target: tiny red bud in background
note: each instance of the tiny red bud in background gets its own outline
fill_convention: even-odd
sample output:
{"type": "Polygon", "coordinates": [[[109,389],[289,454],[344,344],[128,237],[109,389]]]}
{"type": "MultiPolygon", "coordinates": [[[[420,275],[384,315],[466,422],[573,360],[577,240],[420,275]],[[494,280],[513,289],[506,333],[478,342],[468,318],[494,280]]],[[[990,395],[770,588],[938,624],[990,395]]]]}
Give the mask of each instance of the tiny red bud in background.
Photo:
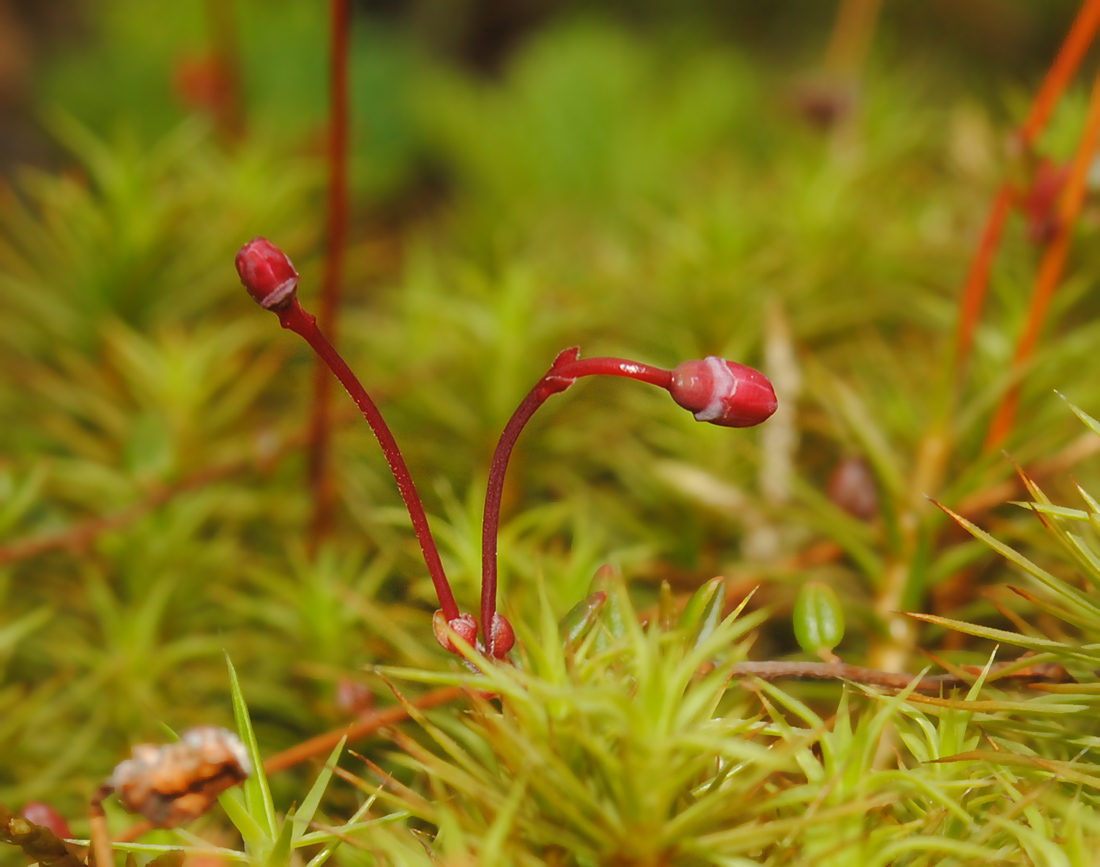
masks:
{"type": "Polygon", "coordinates": [[[1058,212],[1058,201],[1069,175],[1069,164],[1059,165],[1044,157],[1040,162],[1036,170],[1031,186],[1024,195],[1021,205],[1027,220],[1028,239],[1037,244],[1049,243],[1059,231],[1060,219],[1058,212]]]}
{"type": "Polygon", "coordinates": [[[299,276],[289,258],[277,247],[265,238],[257,237],[242,247],[234,260],[242,283],[254,300],[266,309],[276,311],[286,308],[293,300],[298,283],[299,276]]]}
{"type": "Polygon", "coordinates": [[[372,710],[375,702],[374,692],[367,685],[348,677],[341,677],[337,683],[335,699],[337,707],[354,715],[359,716],[367,714],[372,710]]]}
{"type": "Polygon", "coordinates": [[[776,411],[778,404],[772,385],[762,373],[750,367],[713,356],[684,362],[673,369],[670,393],[679,405],[692,412],[697,420],[723,426],[736,427],[754,426],[766,420],[776,411]]]}
{"type": "Polygon", "coordinates": [[[67,822],[55,808],[45,802],[27,802],[22,811],[22,816],[28,821],[46,828],[58,837],[64,839],[71,839],[73,835],[67,822]]]}
{"type": "Polygon", "coordinates": [[[465,641],[471,648],[476,647],[476,641],[478,629],[477,621],[469,614],[464,614],[448,622],[442,610],[438,610],[434,613],[432,623],[434,635],[441,646],[452,653],[460,653],[459,649],[450,638],[449,630],[465,641]]]}
{"type": "Polygon", "coordinates": [[[827,494],[830,500],[846,512],[862,521],[870,521],[877,515],[879,506],[877,491],[874,476],[870,466],[862,457],[850,456],[840,461],[831,474],[827,484],[827,494]]]}

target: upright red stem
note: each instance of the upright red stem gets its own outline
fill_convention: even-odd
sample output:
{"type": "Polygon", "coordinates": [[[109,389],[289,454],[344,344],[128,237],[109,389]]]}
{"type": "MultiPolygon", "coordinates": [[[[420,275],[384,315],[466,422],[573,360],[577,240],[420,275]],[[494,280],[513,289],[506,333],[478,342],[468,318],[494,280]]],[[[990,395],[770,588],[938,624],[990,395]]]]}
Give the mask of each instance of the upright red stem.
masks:
{"type": "Polygon", "coordinates": [[[216,127],[225,141],[234,142],[240,139],[244,131],[244,116],[241,81],[241,53],[232,0],[206,0],[207,15],[211,29],[214,48],[214,57],[221,85],[214,108],[214,115],[216,127]]]}
{"type": "Polygon", "coordinates": [[[1019,136],[1025,147],[1032,147],[1048,121],[1062,94],[1071,81],[1091,43],[1100,24],[1100,0],[1085,0],[1035,98],[1028,116],[1019,130],[1019,136]]]}
{"type": "Polygon", "coordinates": [[[293,331],[305,339],[346,389],[365,417],[380,445],[393,474],[408,512],[443,612],[448,621],[459,618],[460,612],[444,572],[423,506],[407,466],[392,434],[379,411],[357,378],[319,329],[316,318],[302,308],[296,297],[284,308],[275,310],[283,327],[293,331]]]}
{"type": "MultiPolygon", "coordinates": [[[[330,62],[330,123],[327,159],[329,173],[326,253],[319,312],[320,322],[332,341],[336,340],[348,212],[347,169],[348,125],[348,75],[349,11],[348,0],[330,0],[331,31],[330,62]]],[[[334,496],[333,479],[329,466],[330,436],[331,432],[330,405],[331,381],[321,364],[315,369],[308,466],[309,479],[315,503],[309,542],[314,549],[329,529],[334,496]]]]}
{"type": "Polygon", "coordinates": [[[1013,192],[1006,183],[999,189],[989,214],[988,219],[965,284],[957,329],[955,367],[957,380],[962,381],[972,347],[974,334],[984,303],[993,262],[1014,198],[1013,192]]]}
{"type": "MultiPolygon", "coordinates": [[[[1050,301],[1061,279],[1075,223],[1084,201],[1090,168],[1100,139],[1100,73],[1094,81],[1086,123],[1060,202],[1056,233],[1044,252],[1034,287],[1024,330],[1017,345],[1012,367],[1017,371],[1022,370],[1032,356],[1045,320],[1050,301]]],[[[1001,446],[1011,430],[1019,400],[1020,385],[1015,384],[1005,395],[997,409],[985,443],[986,452],[1001,446]]]]}
{"type": "MultiPolygon", "coordinates": [[[[1018,140],[1025,150],[1031,149],[1045,128],[1050,116],[1076,71],[1100,24],[1100,0],[1085,0],[1036,96],[1026,119],[1017,132],[1018,140]]],[[[986,226],[967,277],[962,300],[956,342],[956,377],[961,383],[973,344],[973,336],[984,302],[993,260],[1010,210],[1014,202],[1014,195],[1008,184],[1003,184],[998,192],[988,218],[986,226]]]]}

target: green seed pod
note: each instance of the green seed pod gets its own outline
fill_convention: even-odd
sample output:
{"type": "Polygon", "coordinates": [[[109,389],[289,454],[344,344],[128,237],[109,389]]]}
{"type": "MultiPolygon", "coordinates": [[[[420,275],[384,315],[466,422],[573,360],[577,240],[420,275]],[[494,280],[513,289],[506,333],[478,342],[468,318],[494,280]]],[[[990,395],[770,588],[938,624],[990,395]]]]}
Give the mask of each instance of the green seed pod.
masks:
{"type": "Polygon", "coordinates": [[[692,636],[693,643],[696,644],[710,636],[721,621],[726,599],[726,588],[725,579],[720,576],[709,580],[699,588],[686,605],[679,621],[679,626],[692,636]]]}
{"type": "Polygon", "coordinates": [[[841,642],[844,632],[844,616],[840,601],[832,588],[820,581],[810,581],[803,585],[794,602],[793,622],[796,639],[803,650],[827,659],[832,658],[832,649],[841,642]]]}
{"type": "Polygon", "coordinates": [[[597,622],[603,611],[607,598],[607,593],[603,591],[596,591],[582,600],[570,610],[560,622],[559,629],[563,642],[567,645],[574,645],[580,642],[590,631],[597,622]]]}

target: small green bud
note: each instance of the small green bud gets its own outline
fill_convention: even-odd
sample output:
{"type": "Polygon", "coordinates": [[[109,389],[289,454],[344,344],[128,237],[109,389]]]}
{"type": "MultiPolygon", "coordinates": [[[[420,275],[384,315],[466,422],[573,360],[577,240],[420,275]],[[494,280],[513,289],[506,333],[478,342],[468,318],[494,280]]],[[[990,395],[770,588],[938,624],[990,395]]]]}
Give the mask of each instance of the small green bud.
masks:
{"type": "Polygon", "coordinates": [[[794,603],[793,622],[796,639],[805,652],[815,654],[828,661],[834,658],[832,651],[842,640],[845,628],[843,611],[840,601],[832,588],[820,581],[808,581],[800,590],[794,603]]]}
{"type": "Polygon", "coordinates": [[[722,620],[726,598],[726,583],[722,575],[705,582],[693,595],[685,607],[679,622],[679,627],[691,635],[694,644],[697,645],[711,635],[722,620]]]}

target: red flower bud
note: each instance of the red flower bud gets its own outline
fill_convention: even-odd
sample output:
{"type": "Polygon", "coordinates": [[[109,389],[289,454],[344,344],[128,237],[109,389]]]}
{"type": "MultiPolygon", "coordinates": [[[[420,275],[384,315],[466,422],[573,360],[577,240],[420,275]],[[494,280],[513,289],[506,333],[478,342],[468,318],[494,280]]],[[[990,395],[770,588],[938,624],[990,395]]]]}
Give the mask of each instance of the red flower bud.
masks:
{"type": "Polygon", "coordinates": [[[235,263],[242,283],[254,300],[267,310],[277,311],[287,307],[295,296],[299,276],[290,260],[280,249],[264,238],[258,236],[242,247],[236,256],[235,263]]]}
{"type": "Polygon", "coordinates": [[[43,802],[36,802],[32,801],[25,804],[22,811],[22,817],[34,824],[47,828],[58,837],[64,839],[71,839],[73,835],[65,818],[51,805],[43,802]]]}
{"type": "Polygon", "coordinates": [[[679,405],[692,412],[697,420],[730,427],[745,427],[757,425],[771,416],[777,408],[777,400],[772,385],[763,374],[750,367],[713,356],[684,362],[673,369],[669,392],[679,405]]]}
{"type": "Polygon", "coordinates": [[[494,612],[491,634],[491,654],[496,658],[502,658],[511,650],[515,643],[515,636],[513,628],[508,621],[498,612],[494,612]]]}
{"type": "Polygon", "coordinates": [[[476,647],[476,640],[478,629],[477,621],[469,614],[463,614],[458,617],[448,621],[442,610],[438,610],[434,613],[432,623],[434,635],[441,646],[452,653],[460,653],[459,649],[451,639],[450,631],[466,642],[471,648],[476,647]]]}

